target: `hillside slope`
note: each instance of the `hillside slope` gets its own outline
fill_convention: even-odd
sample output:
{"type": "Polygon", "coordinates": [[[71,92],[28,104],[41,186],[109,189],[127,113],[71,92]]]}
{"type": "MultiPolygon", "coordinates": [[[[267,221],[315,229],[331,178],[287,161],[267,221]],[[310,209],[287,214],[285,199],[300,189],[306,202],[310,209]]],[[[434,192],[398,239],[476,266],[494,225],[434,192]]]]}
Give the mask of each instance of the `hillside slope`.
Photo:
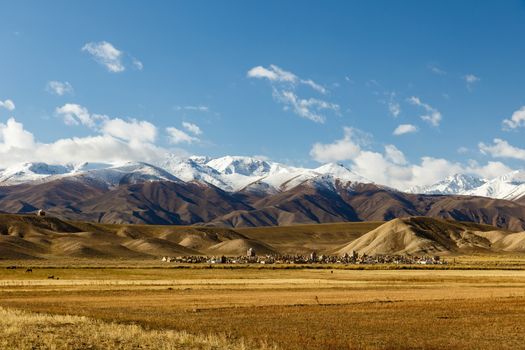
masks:
{"type": "Polygon", "coordinates": [[[108,258],[113,259],[158,259],[163,256],[199,255],[218,256],[224,255],[235,256],[244,255],[247,249],[252,248],[259,254],[309,254],[313,251],[323,254],[343,254],[355,251],[372,255],[381,254],[429,254],[516,253],[525,253],[525,232],[514,233],[489,226],[448,220],[416,217],[397,219],[387,222],[343,223],[236,229],[190,226],[100,224],[81,222],[70,222],[51,217],[40,217],[29,215],[0,214],[0,259],[108,258]]]}
{"type": "Polygon", "coordinates": [[[491,226],[422,217],[413,217],[401,219],[395,219],[384,224],[345,245],[336,251],[337,254],[351,254],[353,251],[370,255],[385,254],[414,254],[418,255],[425,254],[461,254],[507,252],[524,252],[525,244],[525,235],[521,233],[513,233],[502,230],[498,230],[491,226]]]}

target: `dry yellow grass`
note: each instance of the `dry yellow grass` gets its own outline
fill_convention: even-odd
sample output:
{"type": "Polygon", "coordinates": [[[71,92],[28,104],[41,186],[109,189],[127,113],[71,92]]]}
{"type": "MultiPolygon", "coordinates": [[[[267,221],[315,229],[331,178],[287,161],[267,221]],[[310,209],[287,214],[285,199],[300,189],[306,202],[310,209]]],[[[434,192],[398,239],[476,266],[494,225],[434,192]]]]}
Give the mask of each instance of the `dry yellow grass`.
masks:
{"type": "MultiPolygon", "coordinates": [[[[0,349],[167,349],[229,349],[244,350],[248,348],[252,349],[254,345],[248,345],[241,341],[232,341],[225,336],[209,335],[193,335],[184,331],[162,330],[146,330],[138,325],[129,325],[105,322],[98,320],[80,316],[43,314],[0,308],[0,349]]],[[[265,345],[259,348],[271,348],[265,345]]]]}
{"type": "MultiPolygon", "coordinates": [[[[37,269],[30,275],[21,270],[6,270],[0,277],[0,306],[52,314],[83,316],[102,324],[139,325],[142,331],[187,333],[201,339],[203,334],[215,334],[216,338],[247,346],[273,344],[283,349],[355,349],[439,348],[468,349],[491,348],[520,348],[525,340],[525,271],[417,270],[378,270],[372,271],[332,270],[272,270],[244,269],[238,270],[208,269],[95,269],[69,268],[37,269]],[[46,280],[49,272],[59,276],[61,280],[46,280]]],[[[68,327],[55,327],[57,337],[67,337],[68,327]]],[[[105,348],[120,347],[112,343],[105,348]]],[[[229,345],[217,348],[233,348],[229,345]]]]}

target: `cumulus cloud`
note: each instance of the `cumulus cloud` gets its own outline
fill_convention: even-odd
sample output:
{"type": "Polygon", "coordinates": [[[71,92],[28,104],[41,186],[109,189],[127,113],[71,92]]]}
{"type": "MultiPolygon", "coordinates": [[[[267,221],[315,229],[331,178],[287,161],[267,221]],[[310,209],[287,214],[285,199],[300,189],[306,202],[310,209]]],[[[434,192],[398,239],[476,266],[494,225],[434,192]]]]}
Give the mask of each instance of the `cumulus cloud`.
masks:
{"type": "Polygon", "coordinates": [[[400,135],[411,133],[414,133],[418,131],[418,128],[415,126],[411,124],[401,124],[393,131],[393,135],[399,136],[400,135]]]}
{"type": "Polygon", "coordinates": [[[343,127],[344,137],[329,144],[315,143],[310,152],[311,157],[315,160],[322,163],[350,160],[356,157],[361,151],[361,146],[363,143],[362,139],[356,136],[357,130],[349,127],[343,127]]]}
{"type": "Polygon", "coordinates": [[[377,183],[401,189],[408,189],[414,186],[430,185],[439,181],[448,176],[458,173],[474,174],[479,176],[492,178],[509,172],[510,168],[500,162],[488,162],[485,166],[472,161],[467,164],[450,161],[446,159],[425,156],[420,159],[418,163],[412,163],[407,160],[403,152],[393,145],[386,145],[381,152],[368,150],[368,143],[363,143],[356,129],[345,127],[343,130],[344,134],[343,138],[327,144],[317,143],[313,145],[310,154],[314,160],[322,163],[327,162],[348,161],[352,170],[377,183]]]}
{"type": "Polygon", "coordinates": [[[413,96],[408,99],[408,102],[412,104],[420,107],[424,109],[427,113],[419,117],[423,120],[429,123],[433,126],[438,127],[442,119],[442,116],[440,112],[436,109],[428,104],[425,103],[421,101],[418,97],[413,96]]]}
{"type": "Polygon", "coordinates": [[[132,118],[128,120],[117,118],[111,118],[105,115],[90,113],[86,107],[76,104],[68,103],[56,109],[56,114],[61,117],[67,125],[83,125],[103,134],[109,136],[122,140],[131,142],[148,143],[153,143],[157,135],[157,128],[151,123],[147,121],[140,121],[132,118]]]}
{"type": "Polygon", "coordinates": [[[145,121],[139,121],[135,119],[131,119],[127,121],[119,118],[112,119],[108,119],[104,120],[100,129],[103,134],[115,137],[126,141],[144,143],[152,143],[155,141],[157,134],[157,130],[155,126],[149,122],[145,121]]]}
{"type": "Polygon", "coordinates": [[[74,90],[73,89],[72,85],[68,82],[53,81],[49,81],[46,86],[46,91],[52,94],[59,95],[57,96],[62,96],[68,94],[72,94],[74,90]]]}
{"type": "Polygon", "coordinates": [[[487,162],[487,164],[483,166],[480,166],[479,163],[473,160],[470,160],[466,169],[466,173],[467,172],[473,173],[483,178],[488,179],[492,179],[508,173],[514,170],[504,164],[500,162],[492,161],[487,162]]]}
{"type": "Polygon", "coordinates": [[[122,61],[123,57],[123,52],[114,47],[111,43],[104,41],[99,42],[90,42],[86,44],[82,47],[82,51],[89,53],[95,61],[104,66],[110,72],[116,73],[125,71],[125,67],[122,61]]]}
{"type": "Polygon", "coordinates": [[[291,72],[285,70],[275,65],[271,65],[267,68],[262,66],[257,66],[250,69],[247,73],[247,77],[258,79],[265,79],[271,82],[274,100],[284,104],[285,110],[290,110],[300,116],[318,123],[324,123],[325,117],[320,110],[329,110],[339,113],[339,105],[316,98],[304,98],[299,96],[296,91],[297,87],[301,85],[307,86],[316,92],[324,95],[329,91],[323,86],[315,82],[311,79],[303,79],[291,72]]]}
{"type": "Polygon", "coordinates": [[[192,136],[182,130],[179,129],[174,127],[167,127],[166,130],[168,134],[169,138],[169,142],[173,144],[180,144],[185,143],[189,144],[200,141],[197,137],[192,136]]]}
{"type": "Polygon", "coordinates": [[[392,145],[386,145],[385,148],[385,155],[386,159],[394,163],[395,164],[402,165],[407,163],[407,161],[403,153],[396,146],[392,145]]]}
{"type": "Polygon", "coordinates": [[[247,72],[247,76],[251,78],[266,79],[275,82],[285,82],[292,83],[296,84],[300,79],[294,74],[290,72],[284,70],[275,65],[271,64],[269,68],[266,68],[262,66],[257,66],[252,68],[247,72]]]}
{"type": "Polygon", "coordinates": [[[525,149],[519,148],[514,146],[510,144],[505,140],[495,138],[492,144],[486,144],[482,142],[478,145],[481,153],[491,156],[495,158],[510,158],[522,160],[525,160],[525,149]]]}
{"type": "Polygon", "coordinates": [[[147,133],[151,136],[134,138],[130,136],[120,138],[112,135],[116,133],[110,131],[102,134],[84,137],[77,137],[60,139],[49,143],[38,142],[32,133],[24,128],[23,124],[10,117],[5,124],[0,122],[0,167],[5,167],[16,163],[32,161],[39,161],[51,163],[75,163],[80,161],[99,162],[111,162],[135,160],[140,161],[156,161],[166,154],[167,150],[154,144],[151,132],[147,133]]]}
{"type": "Polygon", "coordinates": [[[34,146],[34,138],[32,134],[24,129],[23,125],[15,120],[14,118],[9,118],[6,124],[0,123],[0,152],[4,153],[11,150],[18,149],[24,150],[27,149],[32,149],[34,146]]]}
{"type": "Polygon", "coordinates": [[[105,115],[95,114],[90,114],[87,108],[77,104],[68,103],[60,107],[56,108],[55,112],[58,116],[63,118],[64,122],[68,125],[83,125],[92,128],[96,126],[97,121],[109,119],[109,117],[105,115]]]}
{"type": "Polygon", "coordinates": [[[82,51],[87,53],[98,63],[105,67],[109,72],[118,73],[125,71],[127,67],[132,67],[141,71],[144,67],[143,63],[138,59],[118,49],[112,44],[106,41],[99,42],[91,42],[87,43],[82,47],[82,51]]]}
{"type": "Polygon", "coordinates": [[[3,101],[0,100],[0,108],[4,108],[9,111],[13,111],[15,109],[15,105],[13,101],[9,99],[7,99],[3,101]]]}
{"type": "Polygon", "coordinates": [[[521,127],[525,127],[525,106],[522,106],[521,108],[513,113],[510,119],[504,119],[503,122],[503,128],[506,130],[515,129],[521,127]]]}
{"type": "Polygon", "coordinates": [[[193,123],[187,122],[183,122],[182,124],[185,129],[195,135],[201,135],[202,133],[202,131],[199,126],[193,123]]]}

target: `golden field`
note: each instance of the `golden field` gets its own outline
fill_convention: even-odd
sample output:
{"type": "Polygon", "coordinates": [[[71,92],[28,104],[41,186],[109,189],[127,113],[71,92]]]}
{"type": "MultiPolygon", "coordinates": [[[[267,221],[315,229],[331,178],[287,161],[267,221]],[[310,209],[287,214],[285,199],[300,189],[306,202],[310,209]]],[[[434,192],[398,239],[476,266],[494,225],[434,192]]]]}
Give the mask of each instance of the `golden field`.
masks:
{"type": "Polygon", "coordinates": [[[525,339],[525,260],[520,256],[499,257],[456,257],[456,269],[440,270],[431,269],[401,270],[376,269],[372,270],[332,269],[212,268],[177,268],[152,262],[145,268],[138,267],[136,261],[106,267],[103,261],[70,262],[61,266],[60,262],[33,265],[33,273],[26,273],[20,262],[18,269],[5,269],[18,262],[3,262],[0,271],[0,307],[3,314],[0,328],[3,348],[31,348],[30,344],[40,344],[40,348],[185,348],[234,349],[238,348],[323,349],[461,348],[466,349],[493,348],[521,348],[525,339]],[[483,270],[472,270],[472,264],[485,264],[483,270]],[[503,265],[509,269],[493,269],[503,265]]]}

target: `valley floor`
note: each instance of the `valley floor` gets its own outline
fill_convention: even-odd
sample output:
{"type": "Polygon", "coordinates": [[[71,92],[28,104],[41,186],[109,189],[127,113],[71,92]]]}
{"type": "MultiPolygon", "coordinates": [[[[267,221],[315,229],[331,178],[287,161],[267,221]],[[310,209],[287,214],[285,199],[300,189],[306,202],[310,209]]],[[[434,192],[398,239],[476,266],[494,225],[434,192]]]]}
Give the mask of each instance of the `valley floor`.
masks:
{"type": "Polygon", "coordinates": [[[0,276],[0,347],[30,348],[34,345],[49,349],[53,343],[59,348],[179,348],[211,349],[234,348],[324,349],[461,348],[468,349],[491,348],[521,348],[525,339],[525,272],[522,258],[509,258],[506,270],[489,268],[503,263],[494,257],[459,257],[457,264],[467,267],[475,263],[485,264],[485,270],[397,270],[293,269],[248,268],[232,269],[178,269],[150,266],[143,268],[135,266],[70,265],[66,268],[57,263],[33,267],[33,273],[27,273],[23,268],[7,269],[7,263],[2,262],[0,276]]]}

